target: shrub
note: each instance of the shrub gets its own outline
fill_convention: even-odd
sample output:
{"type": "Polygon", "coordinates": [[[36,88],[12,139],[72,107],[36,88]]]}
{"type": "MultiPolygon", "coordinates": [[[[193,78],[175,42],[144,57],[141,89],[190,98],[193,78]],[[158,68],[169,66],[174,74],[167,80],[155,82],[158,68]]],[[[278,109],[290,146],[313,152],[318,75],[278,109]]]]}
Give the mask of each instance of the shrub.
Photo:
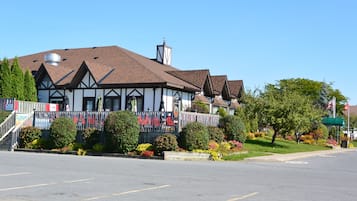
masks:
{"type": "Polygon", "coordinates": [[[154,155],[154,151],[146,150],[147,151],[143,151],[140,155],[144,157],[152,157],[154,155]]]}
{"type": "Polygon", "coordinates": [[[40,137],[41,139],[41,130],[35,127],[29,126],[27,127],[25,127],[21,128],[20,135],[19,133],[20,141],[19,146],[22,148],[37,148],[36,146],[39,142],[40,137]]]}
{"type": "Polygon", "coordinates": [[[243,148],[243,144],[240,142],[235,140],[231,140],[232,141],[229,141],[230,146],[231,144],[231,150],[234,151],[241,151],[243,148]]]}
{"type": "Polygon", "coordinates": [[[104,128],[106,137],[106,141],[110,151],[117,151],[121,153],[126,153],[136,148],[138,141],[139,137],[140,129],[137,118],[132,112],[126,111],[118,111],[109,114],[105,121],[104,128]]]}
{"type": "Polygon", "coordinates": [[[196,101],[198,102],[193,102],[192,104],[192,108],[188,109],[189,111],[194,112],[203,113],[208,114],[209,113],[209,109],[207,105],[207,104],[204,103],[200,101],[196,101]]]}
{"type": "Polygon", "coordinates": [[[72,120],[71,118],[63,117],[59,117],[54,120],[51,125],[50,128],[49,140],[52,147],[53,148],[62,148],[69,145],[73,142],[75,141],[77,130],[76,131],[76,126],[72,120]]]}
{"type": "Polygon", "coordinates": [[[2,123],[11,113],[12,112],[4,111],[0,111],[0,123],[2,123]]]}
{"type": "Polygon", "coordinates": [[[87,128],[83,130],[82,134],[82,138],[84,145],[84,147],[88,149],[93,147],[95,144],[100,143],[100,131],[95,128],[87,128]]]}
{"type": "Polygon", "coordinates": [[[310,134],[304,134],[306,135],[302,135],[300,138],[301,142],[302,140],[304,144],[313,144],[314,140],[313,136],[310,134]]]}
{"type": "Polygon", "coordinates": [[[163,151],[174,151],[178,148],[178,144],[176,136],[172,134],[167,133],[156,137],[153,144],[153,149],[156,155],[161,155],[163,151]]]}
{"type": "Polygon", "coordinates": [[[218,143],[222,142],[224,139],[224,134],[222,130],[223,129],[221,129],[217,127],[211,126],[209,126],[207,127],[209,135],[209,140],[213,140],[218,143]]]}
{"type": "Polygon", "coordinates": [[[227,138],[227,140],[237,140],[243,143],[245,142],[246,138],[245,127],[243,122],[239,117],[231,115],[227,115],[219,120],[219,124],[220,128],[222,128],[227,138]]]}
{"type": "Polygon", "coordinates": [[[142,143],[144,144],[140,144],[136,147],[136,151],[140,154],[143,152],[148,150],[151,151],[153,150],[153,145],[149,143],[142,143]]]}
{"type": "Polygon", "coordinates": [[[100,143],[97,143],[93,145],[92,150],[95,152],[103,152],[104,148],[104,145],[100,143]]]}
{"type": "Polygon", "coordinates": [[[217,150],[219,148],[219,144],[215,141],[214,140],[210,140],[208,145],[208,149],[211,150],[217,150]]]}
{"type": "Polygon", "coordinates": [[[191,122],[186,125],[183,129],[180,136],[180,140],[181,146],[187,150],[191,151],[194,149],[202,149],[207,150],[208,146],[209,136],[207,127],[201,123],[197,122],[191,122]]]}
{"type": "Polygon", "coordinates": [[[227,112],[224,108],[220,107],[217,112],[217,113],[220,117],[224,117],[227,116],[227,112]]]}
{"type": "Polygon", "coordinates": [[[247,136],[247,139],[250,140],[255,140],[256,138],[254,133],[249,132],[247,136]]]}

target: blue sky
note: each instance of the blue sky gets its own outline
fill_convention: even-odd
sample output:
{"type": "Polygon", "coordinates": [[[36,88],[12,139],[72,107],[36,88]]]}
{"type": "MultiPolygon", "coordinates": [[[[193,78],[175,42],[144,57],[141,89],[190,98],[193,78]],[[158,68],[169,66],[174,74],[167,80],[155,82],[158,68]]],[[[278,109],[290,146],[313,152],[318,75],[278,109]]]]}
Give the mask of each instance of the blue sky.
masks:
{"type": "Polygon", "coordinates": [[[178,1],[156,0],[149,1],[139,0],[124,1],[118,0],[93,0],[33,1],[10,0],[1,2],[0,58],[11,58],[53,49],[76,48],[84,47],[117,45],[151,58],[155,57],[156,45],[162,43],[164,38],[173,51],[172,65],[182,70],[199,69],[209,69],[212,75],[226,74],[230,80],[243,79],[246,89],[262,88],[268,83],[274,83],[278,80],[292,78],[304,78],[332,83],[334,88],[339,89],[349,100],[351,104],[357,105],[356,77],[357,73],[357,1],[353,0],[221,0],[217,1],[201,0],[184,0],[178,1]]]}

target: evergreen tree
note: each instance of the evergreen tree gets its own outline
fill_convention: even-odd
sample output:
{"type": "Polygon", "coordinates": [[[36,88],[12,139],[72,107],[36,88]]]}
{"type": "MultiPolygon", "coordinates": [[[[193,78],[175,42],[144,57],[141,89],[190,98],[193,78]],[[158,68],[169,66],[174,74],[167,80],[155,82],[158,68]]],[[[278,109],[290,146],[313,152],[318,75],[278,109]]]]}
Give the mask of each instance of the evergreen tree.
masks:
{"type": "Polygon", "coordinates": [[[20,68],[17,57],[15,58],[12,64],[11,69],[11,74],[12,92],[12,97],[13,97],[18,100],[24,100],[24,75],[21,68],[20,68]]]}
{"type": "Polygon", "coordinates": [[[1,62],[0,69],[0,97],[4,98],[8,98],[12,97],[11,76],[11,71],[9,66],[9,62],[6,58],[1,62]]]}
{"type": "Polygon", "coordinates": [[[35,81],[29,70],[27,69],[24,76],[24,100],[27,101],[32,101],[36,102],[37,100],[37,93],[35,81]]]}

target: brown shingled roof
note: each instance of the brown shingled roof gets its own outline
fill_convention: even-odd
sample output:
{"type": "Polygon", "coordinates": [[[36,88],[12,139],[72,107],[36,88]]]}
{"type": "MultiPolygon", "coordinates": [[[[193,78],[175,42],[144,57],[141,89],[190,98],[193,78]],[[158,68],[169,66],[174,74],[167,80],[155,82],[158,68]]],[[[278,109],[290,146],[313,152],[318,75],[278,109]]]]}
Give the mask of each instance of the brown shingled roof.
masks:
{"type": "Polygon", "coordinates": [[[240,94],[241,96],[244,92],[243,80],[229,80],[228,82],[230,90],[231,95],[235,97],[236,98],[240,98],[240,94]]]}
{"type": "Polygon", "coordinates": [[[44,66],[51,77],[51,79],[58,80],[62,79],[60,83],[61,85],[70,83],[75,80],[75,76],[83,63],[85,63],[97,82],[100,80],[100,84],[105,85],[128,85],[153,84],[183,89],[190,91],[200,91],[197,87],[174,76],[167,73],[166,71],[173,71],[178,69],[171,66],[161,64],[143,56],[117,46],[108,46],[104,47],[83,48],[73,49],[59,49],[47,51],[18,58],[20,65],[24,68],[28,68],[32,71],[37,71],[44,61],[44,56],[49,53],[56,53],[60,55],[62,60],[58,66],[44,65],[44,66]],[[63,74],[56,74],[57,70],[54,68],[63,69],[63,67],[73,70],[74,73],[66,76],[68,77],[57,78],[57,76],[61,76],[63,74]],[[110,68],[111,73],[107,72],[110,68]],[[53,75],[56,79],[52,78],[53,75]]]}
{"type": "Polygon", "coordinates": [[[222,95],[223,98],[228,99],[229,99],[231,95],[230,96],[230,91],[228,83],[227,76],[225,75],[218,75],[216,76],[211,76],[211,79],[213,84],[213,88],[216,94],[218,95],[222,95]]]}
{"type": "Polygon", "coordinates": [[[203,70],[196,70],[176,71],[170,71],[166,72],[191,84],[197,87],[203,91],[205,90],[205,95],[210,96],[214,95],[213,91],[213,87],[209,70],[205,69],[201,69],[203,70]],[[207,85],[204,84],[208,83],[207,84],[207,85]],[[206,87],[207,89],[204,88],[206,87]]]}

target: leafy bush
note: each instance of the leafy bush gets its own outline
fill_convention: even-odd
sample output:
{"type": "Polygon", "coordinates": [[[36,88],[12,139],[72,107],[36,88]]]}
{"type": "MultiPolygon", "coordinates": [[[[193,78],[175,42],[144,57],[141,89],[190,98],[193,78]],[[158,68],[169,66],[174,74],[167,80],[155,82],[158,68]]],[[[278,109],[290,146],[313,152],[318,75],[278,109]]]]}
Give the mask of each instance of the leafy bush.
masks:
{"type": "Polygon", "coordinates": [[[100,143],[97,143],[93,145],[92,150],[95,152],[103,152],[104,148],[104,145],[100,143]]]}
{"type": "Polygon", "coordinates": [[[245,127],[243,122],[239,117],[231,115],[227,115],[219,120],[219,127],[222,128],[227,138],[227,140],[237,140],[243,143],[245,142],[246,138],[245,127]]]}
{"type": "Polygon", "coordinates": [[[215,141],[214,140],[210,140],[208,145],[208,149],[211,150],[217,150],[219,148],[219,144],[215,141]]]}
{"type": "Polygon", "coordinates": [[[100,143],[100,131],[95,128],[87,128],[83,130],[82,134],[82,138],[84,145],[84,147],[88,149],[93,147],[95,144],[100,143]]]}
{"type": "Polygon", "coordinates": [[[213,140],[218,143],[222,142],[224,139],[224,134],[222,130],[223,129],[221,129],[217,127],[211,126],[209,126],[207,127],[209,135],[209,140],[213,140]]]}
{"type": "Polygon", "coordinates": [[[0,111],[0,123],[2,123],[11,113],[7,111],[0,111]]]}
{"type": "Polygon", "coordinates": [[[149,143],[142,143],[144,144],[140,144],[136,147],[136,151],[140,154],[143,152],[148,150],[151,151],[153,150],[153,145],[149,143]]]}
{"type": "Polygon", "coordinates": [[[192,107],[188,109],[188,111],[202,113],[208,114],[209,113],[209,109],[207,105],[207,104],[204,103],[200,101],[196,101],[198,102],[193,102],[192,105],[192,107]]]}
{"type": "Polygon", "coordinates": [[[147,151],[143,151],[140,155],[144,157],[152,157],[154,155],[154,151],[146,150],[147,151]]]}
{"type": "Polygon", "coordinates": [[[227,116],[227,112],[226,109],[225,109],[221,107],[220,107],[217,112],[217,113],[220,117],[224,117],[227,116]]]}
{"type": "Polygon", "coordinates": [[[29,126],[27,127],[25,127],[21,128],[20,135],[19,133],[20,141],[19,146],[22,148],[37,148],[36,146],[39,142],[40,137],[41,139],[41,130],[35,127],[29,126]]]}
{"type": "Polygon", "coordinates": [[[126,153],[130,151],[135,149],[138,143],[139,137],[140,129],[137,118],[132,112],[126,111],[118,111],[109,114],[105,121],[104,130],[105,130],[106,140],[108,146],[110,150],[108,151],[117,151],[121,153],[126,153]]]}
{"type": "Polygon", "coordinates": [[[178,144],[176,136],[172,134],[168,133],[156,137],[153,144],[153,149],[156,155],[161,155],[163,151],[174,151],[178,148],[178,144]]]}
{"type": "Polygon", "coordinates": [[[60,117],[55,119],[52,123],[50,127],[49,141],[53,149],[54,148],[62,148],[69,145],[73,142],[75,141],[76,135],[77,133],[76,126],[72,120],[71,118],[64,117],[60,117]]]}
{"type": "Polygon", "coordinates": [[[207,127],[201,123],[197,122],[191,122],[186,125],[183,129],[180,135],[180,145],[185,149],[191,151],[195,149],[200,149],[207,150],[208,148],[209,136],[207,127]]]}
{"type": "Polygon", "coordinates": [[[313,144],[314,140],[313,136],[310,134],[304,134],[306,135],[302,135],[300,138],[301,142],[302,140],[304,144],[313,144]]]}

